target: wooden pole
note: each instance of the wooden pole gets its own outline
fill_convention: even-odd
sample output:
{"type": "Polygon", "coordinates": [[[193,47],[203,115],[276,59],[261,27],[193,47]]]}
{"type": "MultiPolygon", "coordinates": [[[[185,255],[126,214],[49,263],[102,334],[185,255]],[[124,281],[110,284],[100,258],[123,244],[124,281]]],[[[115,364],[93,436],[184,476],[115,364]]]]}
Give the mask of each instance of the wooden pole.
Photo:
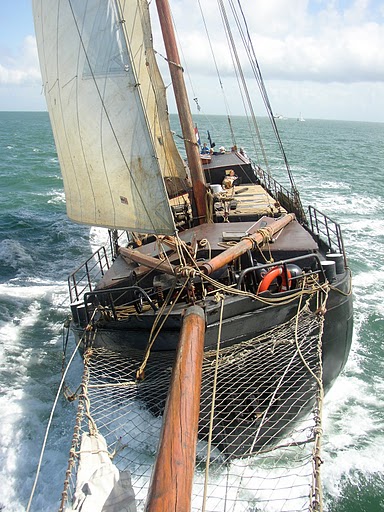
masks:
{"type": "MultiPolygon", "coordinates": [[[[262,245],[264,241],[264,237],[263,233],[258,232],[245,238],[235,245],[224,251],[213,258],[209,261],[199,265],[201,270],[207,275],[211,274],[228,263],[233,261],[249,250],[255,245],[262,245]]],[[[279,219],[275,222],[269,225],[268,228],[264,228],[270,238],[288,224],[295,219],[295,215],[290,213],[279,219]]]]}
{"type": "Polygon", "coordinates": [[[164,413],[157,458],[153,471],[146,505],[145,512],[189,512],[191,508],[191,499],[196,453],[196,448],[200,403],[201,381],[205,328],[205,313],[199,306],[191,306],[184,316],[175,363],[164,413]]]}
{"type": "Polygon", "coordinates": [[[128,259],[146,267],[149,269],[155,269],[170,275],[176,275],[176,268],[167,261],[156,258],[142,253],[131,248],[119,247],[119,252],[124,259],[128,259]]]}
{"type": "Polygon", "coordinates": [[[200,157],[200,151],[196,141],[192,117],[187,93],[183,75],[183,70],[180,61],[169,4],[168,0],[156,0],[157,9],[158,13],[171,76],[174,93],[187,156],[188,163],[191,173],[193,188],[193,193],[200,223],[206,222],[206,187],[204,174],[200,157]]]}

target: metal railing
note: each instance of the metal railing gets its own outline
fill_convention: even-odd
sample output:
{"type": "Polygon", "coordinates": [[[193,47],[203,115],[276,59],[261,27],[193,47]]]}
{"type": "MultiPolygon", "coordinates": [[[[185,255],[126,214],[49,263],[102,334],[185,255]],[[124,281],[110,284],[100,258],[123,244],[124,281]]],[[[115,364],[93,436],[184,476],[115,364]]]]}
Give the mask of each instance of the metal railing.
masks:
{"type": "Polygon", "coordinates": [[[256,165],[255,173],[261,184],[268,192],[275,199],[285,208],[290,212],[295,213],[298,220],[309,226],[313,234],[328,247],[328,252],[337,252],[343,255],[345,265],[347,265],[346,257],[342,235],[340,225],[312,206],[308,207],[309,220],[308,221],[300,203],[298,205],[295,194],[280,184],[268,173],[256,165]]]}
{"type": "Polygon", "coordinates": [[[120,245],[126,246],[131,241],[129,233],[125,231],[109,230],[109,243],[101,247],[88,258],[83,264],[70,274],[68,280],[69,292],[71,303],[81,300],[86,292],[92,292],[97,282],[103,277],[105,273],[110,267],[112,261],[117,257],[118,249],[120,245]]]}
{"type": "Polygon", "coordinates": [[[342,254],[344,259],[344,264],[347,265],[345,250],[341,230],[340,225],[331,219],[326,215],[310,205],[308,209],[309,215],[309,220],[312,233],[318,237],[319,241],[323,242],[331,253],[336,252],[342,254]]]}
{"type": "MultiPolygon", "coordinates": [[[[237,289],[248,289],[247,282],[251,277],[251,285],[256,290],[264,272],[265,274],[272,268],[281,266],[282,268],[286,283],[294,281],[303,276],[301,275],[296,275],[291,277],[287,265],[292,264],[297,265],[301,268],[303,265],[305,268],[305,276],[316,275],[321,275],[322,282],[325,282],[325,277],[319,256],[315,254],[306,254],[304,255],[288,259],[246,268],[240,274],[237,284],[237,289]]],[[[288,289],[290,288],[290,284],[288,284],[288,289]]]]}
{"type": "Polygon", "coordinates": [[[100,248],[68,277],[68,283],[70,299],[71,303],[82,300],[83,295],[87,292],[92,292],[96,283],[105,273],[109,269],[110,265],[106,249],[104,246],[100,248]]]}
{"type": "Polygon", "coordinates": [[[297,219],[300,221],[306,222],[305,214],[301,205],[300,200],[296,194],[289,190],[274,179],[270,174],[260,167],[252,164],[256,175],[260,183],[274,199],[280,203],[283,208],[290,212],[295,213],[297,219]]]}
{"type": "Polygon", "coordinates": [[[104,313],[108,312],[110,320],[117,321],[126,319],[126,313],[127,309],[133,306],[136,313],[140,314],[145,306],[148,305],[156,312],[158,308],[145,290],[138,286],[129,286],[129,287],[109,289],[107,290],[99,290],[84,294],[84,300],[87,324],[93,316],[94,312],[100,305],[104,313]]]}

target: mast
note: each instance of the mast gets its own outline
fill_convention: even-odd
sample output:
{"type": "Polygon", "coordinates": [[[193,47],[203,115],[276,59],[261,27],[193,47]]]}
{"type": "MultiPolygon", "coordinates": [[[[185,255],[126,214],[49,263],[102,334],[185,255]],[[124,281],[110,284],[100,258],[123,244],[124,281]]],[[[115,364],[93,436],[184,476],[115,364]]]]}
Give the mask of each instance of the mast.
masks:
{"type": "Polygon", "coordinates": [[[191,113],[185,84],[183,74],[183,70],[180,61],[169,4],[168,0],[156,0],[157,9],[164,41],[172,82],[186,151],[188,163],[191,173],[194,198],[200,223],[206,222],[206,192],[205,179],[201,162],[199,148],[195,141],[196,140],[191,113]]]}

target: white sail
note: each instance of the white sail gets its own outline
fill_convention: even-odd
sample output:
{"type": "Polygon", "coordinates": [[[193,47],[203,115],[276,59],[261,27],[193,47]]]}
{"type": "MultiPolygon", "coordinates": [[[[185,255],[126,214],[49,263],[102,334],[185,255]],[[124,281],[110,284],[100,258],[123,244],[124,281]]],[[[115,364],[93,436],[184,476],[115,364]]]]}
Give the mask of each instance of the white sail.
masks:
{"type": "Polygon", "coordinates": [[[122,12],[127,39],[129,43],[143,102],[163,176],[165,177],[168,189],[173,192],[181,187],[179,182],[187,179],[185,165],[175,145],[172,133],[169,124],[165,85],[158,68],[153,47],[149,11],[149,6],[147,0],[126,0],[122,5],[122,12]]]}
{"type": "Polygon", "coordinates": [[[45,93],[64,182],[68,217],[80,223],[144,232],[168,234],[175,231],[163,177],[185,174],[182,162],[174,146],[167,119],[165,97],[162,92],[163,85],[150,48],[150,36],[143,37],[142,25],[150,27],[147,9],[138,7],[147,2],[125,1],[124,14],[119,11],[120,3],[115,0],[88,0],[84,2],[69,0],[33,0],[36,34],[45,93]],[[159,92],[155,94],[149,74],[152,69],[159,92]]]}

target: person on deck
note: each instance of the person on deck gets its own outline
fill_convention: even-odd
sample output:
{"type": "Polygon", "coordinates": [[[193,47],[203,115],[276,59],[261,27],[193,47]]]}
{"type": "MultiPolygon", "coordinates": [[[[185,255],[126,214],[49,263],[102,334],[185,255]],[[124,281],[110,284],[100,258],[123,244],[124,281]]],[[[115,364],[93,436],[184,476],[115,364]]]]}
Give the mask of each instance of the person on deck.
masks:
{"type": "Polygon", "coordinates": [[[210,153],[210,149],[208,148],[207,143],[204,143],[202,148],[201,150],[201,154],[208,154],[210,153]]]}
{"type": "Polygon", "coordinates": [[[222,188],[225,190],[234,189],[235,183],[235,182],[238,178],[238,177],[233,169],[231,169],[226,171],[226,175],[222,183],[222,188]]]}

